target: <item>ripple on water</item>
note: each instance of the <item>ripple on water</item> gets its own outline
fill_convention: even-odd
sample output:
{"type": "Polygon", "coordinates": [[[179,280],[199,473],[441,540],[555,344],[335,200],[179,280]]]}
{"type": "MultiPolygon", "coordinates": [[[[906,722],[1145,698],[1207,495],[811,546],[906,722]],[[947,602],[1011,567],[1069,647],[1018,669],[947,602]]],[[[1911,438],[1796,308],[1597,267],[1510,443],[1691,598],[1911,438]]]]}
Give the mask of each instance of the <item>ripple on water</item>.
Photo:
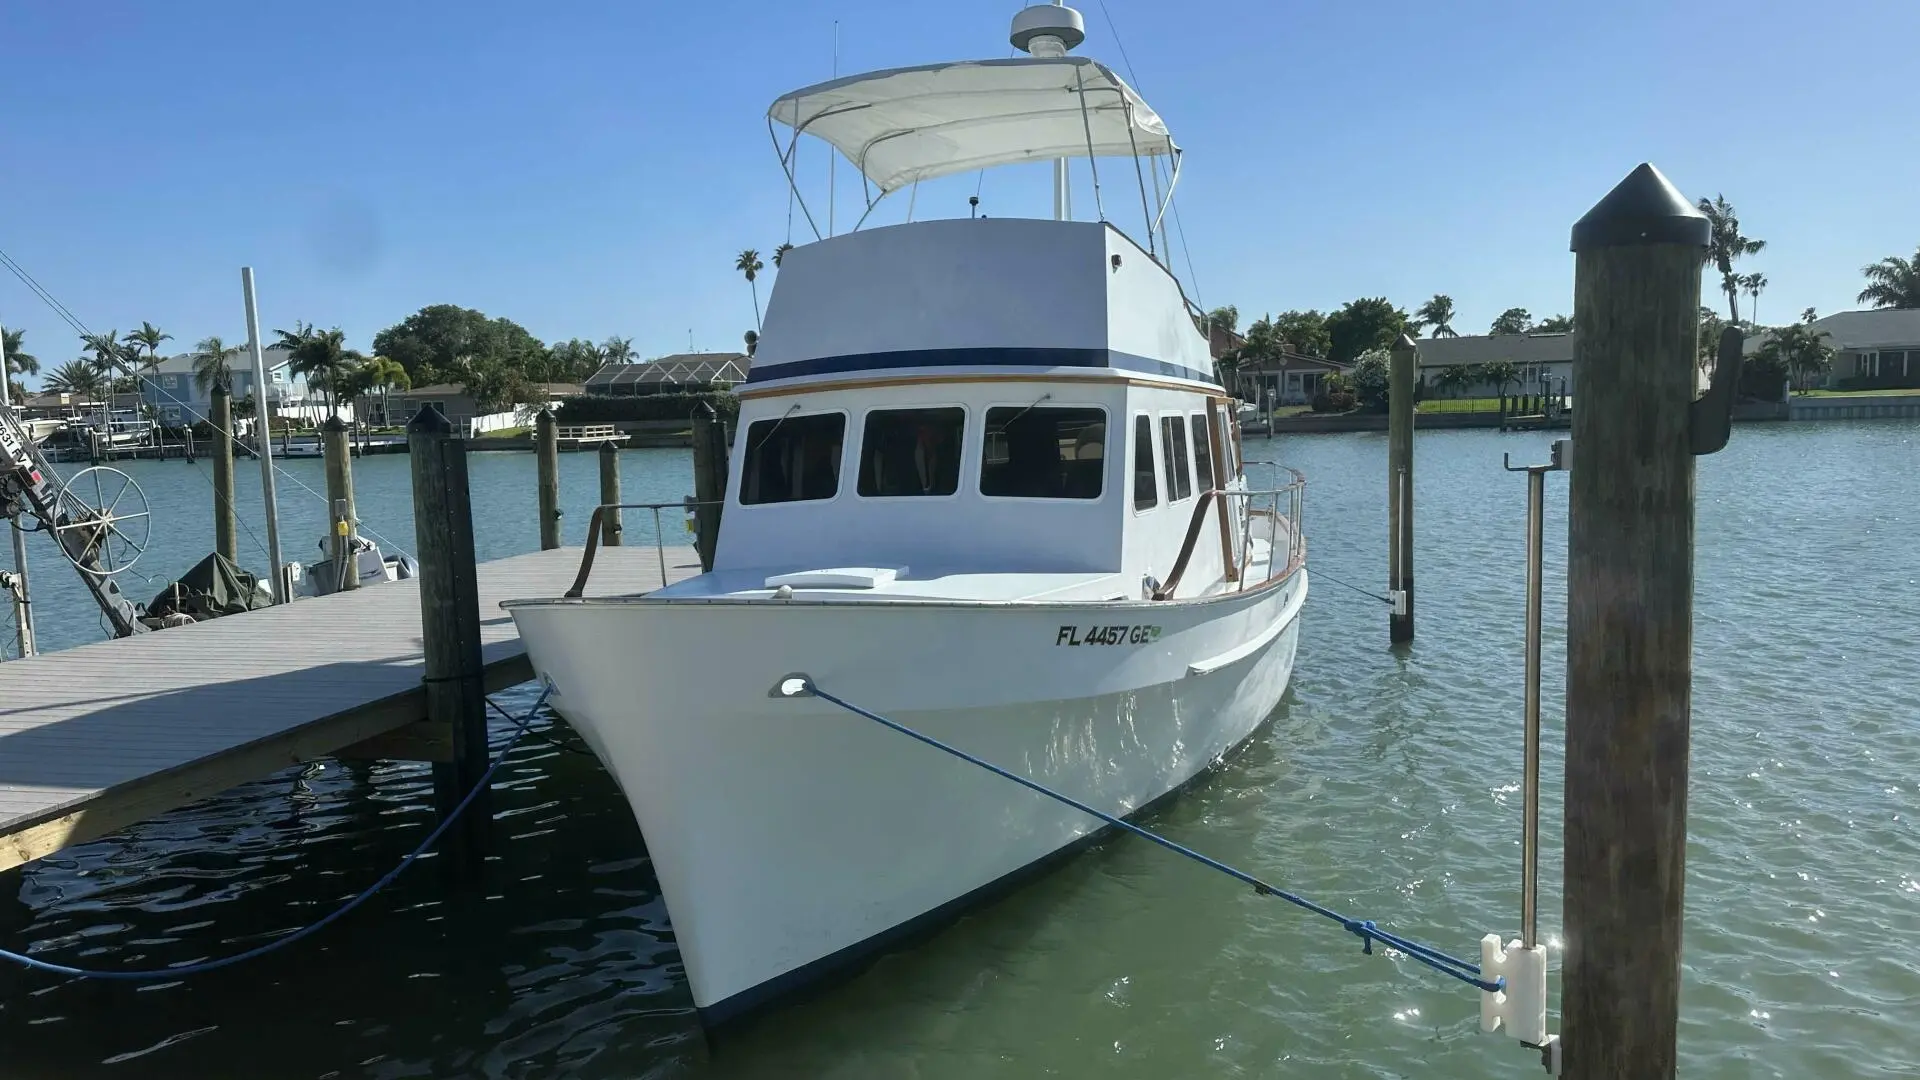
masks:
{"type": "MultiPolygon", "coordinates": [[[[263,964],[143,991],[0,973],[0,1035],[10,1080],[103,1075],[298,1077],[892,1077],[1164,1076],[1467,1077],[1534,1075],[1535,1058],[1479,1032],[1473,993],[1383,949],[1369,958],[1342,929],[1141,845],[1116,838],[839,987],[769,1016],[710,1051],[694,1022],[669,920],[625,802],[568,732],[516,749],[497,798],[499,848],[479,894],[449,889],[429,861],[333,931],[263,964]]],[[[1920,588],[1899,558],[1920,525],[1920,462],[1912,423],[1743,425],[1726,452],[1700,460],[1692,774],[1681,1036],[1682,1073],[1702,1077],[1913,1075],[1920,1003],[1920,837],[1914,827],[1920,705],[1920,588]]],[[[1294,687],[1268,727],[1150,822],[1179,841],[1419,940],[1471,956],[1483,931],[1517,932],[1524,485],[1498,470],[1502,451],[1538,457],[1544,439],[1465,431],[1421,436],[1420,638],[1410,651],[1388,652],[1381,605],[1323,581],[1309,601],[1294,687]]],[[[308,921],[354,892],[415,843],[430,819],[429,779],[419,767],[326,765],[254,783],[40,864],[19,881],[4,940],[102,967],[163,964],[228,953],[308,921]]],[[[1308,471],[1315,566],[1355,584],[1376,584],[1384,557],[1380,437],[1289,439],[1278,453],[1308,471]]],[[[1564,614],[1565,481],[1551,477],[1546,576],[1541,928],[1557,955],[1564,614]]],[[[529,459],[497,454],[476,464],[476,501],[516,524],[486,538],[495,556],[532,537],[529,459]]],[[[684,451],[627,460],[628,481],[664,499],[685,487],[684,451]]],[[[363,515],[405,521],[404,487],[383,494],[381,470],[404,460],[372,458],[361,475],[363,515]]]]}

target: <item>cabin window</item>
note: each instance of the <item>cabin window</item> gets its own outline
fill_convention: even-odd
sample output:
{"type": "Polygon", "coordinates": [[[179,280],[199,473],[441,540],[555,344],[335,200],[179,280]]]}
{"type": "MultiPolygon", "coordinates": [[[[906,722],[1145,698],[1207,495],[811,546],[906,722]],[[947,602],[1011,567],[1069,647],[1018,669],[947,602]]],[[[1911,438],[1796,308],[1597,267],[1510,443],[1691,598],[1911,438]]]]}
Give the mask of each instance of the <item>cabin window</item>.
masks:
{"type": "Polygon", "coordinates": [[[830,413],[757,420],[746,432],[747,450],[742,474],[740,503],[748,505],[831,499],[836,495],[846,417],[842,413],[830,413]]]}
{"type": "Polygon", "coordinates": [[[981,495],[1024,498],[1095,499],[1101,497],[1105,467],[1106,414],[1103,409],[1021,406],[990,408],[986,414],[980,487],[981,495]]]}
{"type": "Polygon", "coordinates": [[[1239,441],[1237,436],[1238,418],[1236,413],[1228,409],[1222,409],[1218,421],[1222,443],[1222,458],[1220,470],[1220,479],[1222,488],[1240,474],[1242,464],[1238,461],[1239,441]]]}
{"type": "Polygon", "coordinates": [[[863,497],[951,496],[957,492],[966,412],[960,407],[917,409],[879,410],[866,414],[857,491],[863,497]]]}
{"type": "Polygon", "coordinates": [[[1189,470],[1187,436],[1184,418],[1175,416],[1162,418],[1163,433],[1162,444],[1167,480],[1169,502],[1177,502],[1192,496],[1192,483],[1189,470]]]}
{"type": "Polygon", "coordinates": [[[1198,488],[1203,491],[1213,490],[1216,486],[1211,453],[1211,430],[1207,424],[1205,414],[1192,414],[1191,419],[1191,428],[1193,440],[1193,460],[1198,488]]]}
{"type": "Polygon", "coordinates": [[[1135,444],[1133,459],[1133,505],[1135,510],[1152,509],[1158,503],[1152,435],[1152,423],[1146,415],[1137,415],[1134,434],[1135,444]]]}

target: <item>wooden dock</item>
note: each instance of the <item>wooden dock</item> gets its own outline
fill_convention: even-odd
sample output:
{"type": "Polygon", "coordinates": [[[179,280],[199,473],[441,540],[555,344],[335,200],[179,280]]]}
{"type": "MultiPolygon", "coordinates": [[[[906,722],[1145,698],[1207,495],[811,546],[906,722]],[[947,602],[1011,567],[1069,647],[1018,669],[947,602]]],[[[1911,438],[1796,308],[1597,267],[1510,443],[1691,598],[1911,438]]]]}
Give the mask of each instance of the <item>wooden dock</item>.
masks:
{"type": "MultiPolygon", "coordinates": [[[[0,664],[0,872],[295,764],[326,756],[447,760],[451,736],[425,723],[418,582],[406,579],[202,623],[0,664]]],[[[481,564],[477,569],[487,692],[530,680],[533,674],[511,618],[498,607],[503,599],[561,595],[573,581],[582,552],[563,547],[481,564]]],[[[596,596],[641,593],[660,586],[660,563],[652,546],[601,548],[589,591],[596,596]]],[[[666,578],[675,582],[699,573],[699,560],[691,548],[665,550],[666,578]]]]}

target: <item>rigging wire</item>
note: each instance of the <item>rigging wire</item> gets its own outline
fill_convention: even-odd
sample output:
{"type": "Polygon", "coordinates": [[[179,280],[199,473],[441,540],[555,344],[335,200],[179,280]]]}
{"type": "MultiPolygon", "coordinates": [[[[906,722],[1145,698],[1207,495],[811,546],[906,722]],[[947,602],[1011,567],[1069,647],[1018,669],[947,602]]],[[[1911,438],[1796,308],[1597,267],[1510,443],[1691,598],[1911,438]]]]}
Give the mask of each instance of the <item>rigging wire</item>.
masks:
{"type": "MultiPolygon", "coordinates": [[[[51,308],[58,316],[83,337],[92,338],[93,334],[78,318],[1,248],[0,264],[10,271],[51,308]]],[[[332,507],[327,498],[276,462],[272,465],[276,473],[313,497],[326,507],[332,507]]],[[[364,532],[386,547],[410,558],[414,557],[412,553],[390,540],[364,521],[355,523],[364,532]]],[[[122,363],[118,365],[127,375],[161,393],[163,389],[147,375],[122,363]]],[[[216,427],[209,418],[182,401],[181,408],[197,421],[216,427]]],[[[204,473],[200,474],[211,486],[212,482],[204,473]]],[[[232,431],[224,431],[228,436],[237,439],[232,431]]]]}

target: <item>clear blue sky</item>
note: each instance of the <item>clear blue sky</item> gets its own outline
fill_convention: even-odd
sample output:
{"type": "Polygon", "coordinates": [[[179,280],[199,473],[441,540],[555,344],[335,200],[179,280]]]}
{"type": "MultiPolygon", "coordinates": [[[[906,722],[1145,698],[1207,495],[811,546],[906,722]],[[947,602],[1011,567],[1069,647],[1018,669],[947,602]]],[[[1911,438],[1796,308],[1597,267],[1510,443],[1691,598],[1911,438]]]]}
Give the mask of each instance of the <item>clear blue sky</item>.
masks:
{"type": "MultiPolygon", "coordinates": [[[[157,322],[182,350],[207,334],[244,338],[237,267],[255,266],[266,325],[340,325],[354,347],[426,303],[450,302],[513,318],[546,340],[628,334],[643,353],[737,347],[753,310],[732,258],[749,245],[767,255],[786,235],[788,202],[762,117],[774,96],[828,76],[837,18],[843,72],[940,60],[1004,56],[1013,2],[864,0],[665,3],[334,2],[22,3],[0,7],[0,245],[96,330],[157,322]]],[[[1640,160],[1653,160],[1690,198],[1724,191],[1769,250],[1751,263],[1771,279],[1760,318],[1852,307],[1861,265],[1920,246],[1920,4],[1909,0],[1609,0],[1605,3],[1107,0],[1141,89],[1189,153],[1180,199],[1202,302],[1254,314],[1383,294],[1410,308],[1437,291],[1451,294],[1470,333],[1513,304],[1543,316],[1571,308],[1570,224],[1640,160]]],[[[78,353],[70,332],[15,279],[0,275],[0,321],[26,328],[29,350],[54,364],[78,353]]],[[[995,214],[1043,213],[1039,166],[987,175],[982,198],[995,214]]],[[[1091,55],[1127,69],[1097,0],[1084,0],[1091,55]]],[[[966,192],[949,185],[920,192],[920,216],[963,213],[966,192]]],[[[1123,226],[1138,216],[1130,178],[1106,175],[1109,212],[1123,226]]],[[[817,201],[824,163],[816,143],[800,166],[817,201]]],[[[839,171],[843,229],[858,188],[839,171]]]]}

